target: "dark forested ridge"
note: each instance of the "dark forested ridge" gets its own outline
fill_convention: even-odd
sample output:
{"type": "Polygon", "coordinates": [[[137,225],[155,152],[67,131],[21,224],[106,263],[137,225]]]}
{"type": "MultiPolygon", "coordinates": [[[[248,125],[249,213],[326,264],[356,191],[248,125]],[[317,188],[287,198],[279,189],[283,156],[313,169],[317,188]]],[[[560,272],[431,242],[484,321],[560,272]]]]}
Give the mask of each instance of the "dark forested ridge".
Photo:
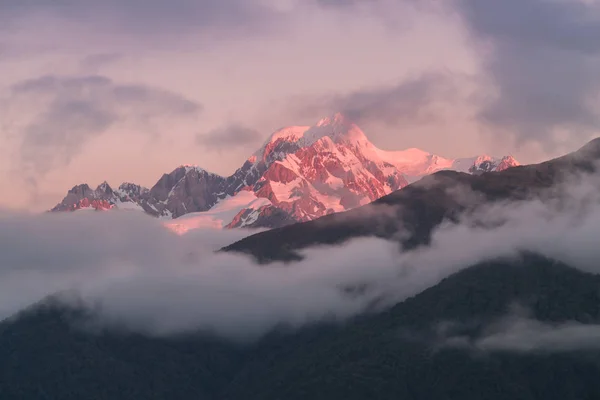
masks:
{"type": "Polygon", "coordinates": [[[518,201],[538,196],[546,190],[573,178],[573,174],[590,173],[595,171],[600,157],[600,138],[592,141],[577,151],[549,161],[538,164],[514,167],[503,171],[473,175],[452,171],[441,171],[367,205],[345,212],[328,215],[316,220],[275,229],[250,236],[224,248],[224,251],[240,252],[252,255],[261,262],[269,262],[275,260],[293,261],[301,258],[297,251],[314,245],[335,244],[357,237],[374,236],[388,239],[394,238],[402,228],[401,242],[405,248],[410,249],[429,242],[432,231],[444,220],[454,220],[463,212],[498,201],[513,200],[518,201]]]}
{"type": "Polygon", "coordinates": [[[138,335],[110,333],[92,335],[75,328],[80,312],[52,305],[36,307],[0,325],[0,398],[4,400],[21,399],[256,399],[473,399],[600,399],[600,351],[590,348],[573,349],[569,351],[487,352],[460,347],[444,346],[436,328],[449,320],[459,326],[461,337],[475,339],[482,335],[486,325],[506,315],[516,303],[530,311],[529,318],[551,324],[574,321],[584,324],[600,323],[600,278],[536,256],[528,255],[521,260],[490,262],[469,268],[382,313],[361,317],[340,326],[311,326],[293,334],[274,333],[252,345],[241,346],[200,335],[166,339],[150,338],[138,335]]]}

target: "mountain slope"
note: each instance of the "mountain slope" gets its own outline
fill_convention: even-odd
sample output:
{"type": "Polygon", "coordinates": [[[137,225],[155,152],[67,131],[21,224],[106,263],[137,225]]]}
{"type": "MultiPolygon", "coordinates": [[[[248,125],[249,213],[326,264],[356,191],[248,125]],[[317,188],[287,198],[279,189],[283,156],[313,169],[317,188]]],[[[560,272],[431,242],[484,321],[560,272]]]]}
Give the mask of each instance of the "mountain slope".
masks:
{"type": "Polygon", "coordinates": [[[534,400],[595,399],[600,395],[600,353],[596,348],[576,348],[566,351],[485,351],[449,345],[439,328],[442,323],[455,322],[455,333],[473,343],[486,334],[482,328],[507,315],[515,302],[531,310],[530,319],[551,326],[566,323],[578,323],[585,327],[600,323],[600,278],[534,255],[527,255],[515,262],[486,262],[458,273],[383,313],[364,316],[338,326],[318,325],[305,328],[293,334],[273,333],[256,344],[239,346],[201,335],[164,339],[154,339],[134,334],[112,333],[91,334],[78,330],[73,324],[84,316],[80,310],[69,310],[51,305],[35,308],[13,319],[0,323],[0,398],[5,399],[163,399],[318,399],[443,399],[447,400],[506,399],[534,400]]]}
{"type": "Polygon", "coordinates": [[[475,174],[506,169],[519,164],[512,157],[496,158],[485,156],[453,160],[444,158],[416,149],[392,152],[379,149],[370,142],[360,128],[339,113],[329,118],[324,118],[312,127],[289,127],[278,130],[231,176],[225,177],[210,173],[198,167],[182,166],[163,176],[152,188],[136,196],[124,198],[106,195],[99,189],[94,191],[81,185],[72,189],[67,196],[53,211],[62,211],[83,209],[136,208],[171,221],[165,222],[175,231],[184,232],[211,219],[217,211],[212,208],[231,210],[233,202],[238,210],[237,214],[212,225],[227,227],[275,227],[297,222],[309,221],[326,215],[348,210],[364,205],[395,191],[424,176],[446,168],[475,174]],[[198,213],[190,217],[177,221],[180,216],[198,213]],[[246,190],[252,192],[254,197],[245,195],[246,190]],[[245,206],[241,203],[244,198],[249,202],[245,206]],[[256,198],[265,199],[257,203],[256,198]]]}
{"type": "Polygon", "coordinates": [[[539,194],[573,173],[595,171],[597,163],[600,159],[600,138],[592,141],[576,152],[540,164],[514,167],[503,171],[474,175],[452,171],[440,171],[389,195],[385,196],[370,204],[342,213],[326,216],[317,220],[280,228],[250,236],[225,248],[224,251],[233,251],[251,254],[262,262],[277,260],[292,260],[300,258],[296,251],[314,245],[339,243],[355,237],[372,236],[393,238],[402,231],[400,241],[404,247],[409,248],[428,243],[433,229],[445,220],[455,220],[465,210],[503,200],[522,200],[539,194]]]}

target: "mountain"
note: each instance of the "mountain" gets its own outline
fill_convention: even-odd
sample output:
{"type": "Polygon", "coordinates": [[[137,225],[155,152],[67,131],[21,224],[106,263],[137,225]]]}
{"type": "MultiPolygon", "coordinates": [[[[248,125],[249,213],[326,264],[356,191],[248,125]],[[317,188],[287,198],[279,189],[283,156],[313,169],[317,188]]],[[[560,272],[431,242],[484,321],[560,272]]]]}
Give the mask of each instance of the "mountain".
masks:
{"type": "Polygon", "coordinates": [[[130,183],[124,183],[114,191],[106,181],[93,190],[86,184],[76,186],[70,190],[65,198],[50,211],[72,211],[88,209],[95,210],[121,209],[132,210],[140,210],[154,216],[169,218],[176,218],[187,213],[208,210],[218,201],[219,190],[223,188],[225,182],[224,178],[194,166],[180,166],[169,174],[164,174],[151,189],[130,183]]]}
{"type": "Polygon", "coordinates": [[[600,395],[600,352],[597,345],[585,349],[586,341],[559,351],[517,351],[480,347],[488,335],[496,333],[508,343],[519,344],[519,338],[531,340],[531,331],[517,329],[528,325],[558,330],[562,326],[575,326],[579,332],[596,329],[600,321],[600,276],[585,273],[545,258],[528,253],[518,260],[485,262],[464,270],[384,312],[366,315],[339,325],[316,324],[294,332],[274,332],[256,343],[239,345],[201,334],[167,338],[153,338],[126,332],[87,332],[77,327],[86,319],[87,311],[66,308],[51,302],[43,303],[0,323],[0,396],[3,400],[24,399],[196,399],[209,400],[298,399],[333,400],[342,399],[473,400],[478,399],[501,400],[508,399],[531,400],[598,399],[600,395]],[[508,318],[515,303],[531,311],[521,325],[498,324],[508,318]]]}
{"type": "Polygon", "coordinates": [[[100,210],[106,210],[114,208],[125,209],[134,209],[143,210],[142,204],[148,193],[148,189],[131,183],[123,183],[117,190],[113,190],[107,182],[103,182],[94,190],[90,188],[87,184],[78,185],[69,190],[66,197],[50,211],[69,211],[77,209],[100,210]]]}
{"type": "Polygon", "coordinates": [[[292,126],[275,131],[258,150],[237,170],[229,177],[223,177],[192,166],[181,166],[169,174],[164,174],[151,189],[140,188],[135,197],[120,188],[114,194],[106,182],[94,191],[85,185],[75,186],[53,211],[118,208],[140,209],[152,215],[166,219],[165,225],[180,233],[202,226],[221,227],[274,227],[312,220],[326,215],[349,210],[369,203],[406,186],[410,183],[437,171],[449,169],[477,175],[488,172],[504,170],[520,164],[512,157],[495,158],[487,156],[458,159],[446,159],[415,148],[402,151],[384,151],[374,146],[358,126],[339,113],[321,120],[315,126],[292,126]]]}
{"type": "Polygon", "coordinates": [[[384,196],[370,204],[346,212],[328,215],[316,220],[279,228],[249,236],[223,249],[250,254],[262,262],[269,262],[273,260],[295,260],[299,258],[298,250],[315,245],[334,244],[358,237],[374,236],[389,239],[399,237],[402,246],[408,249],[429,243],[431,232],[444,220],[455,220],[467,210],[473,211],[479,206],[507,200],[521,200],[537,196],[566,178],[572,178],[571,174],[595,172],[600,158],[600,138],[593,140],[577,151],[564,156],[538,164],[513,167],[505,170],[479,174],[470,174],[453,171],[440,171],[391,194],[384,196]]]}

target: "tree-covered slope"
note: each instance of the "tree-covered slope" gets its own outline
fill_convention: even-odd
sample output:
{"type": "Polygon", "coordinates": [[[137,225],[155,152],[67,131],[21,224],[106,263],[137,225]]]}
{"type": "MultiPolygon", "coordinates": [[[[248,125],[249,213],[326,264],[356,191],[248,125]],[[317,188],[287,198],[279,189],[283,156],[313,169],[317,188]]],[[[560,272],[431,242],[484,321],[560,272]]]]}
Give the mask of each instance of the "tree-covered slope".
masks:
{"type": "Polygon", "coordinates": [[[474,346],[449,346],[448,333],[440,335],[440,325],[454,324],[452,335],[461,337],[468,343],[476,343],[489,325],[509,314],[514,304],[530,310],[529,318],[551,325],[575,321],[590,327],[600,321],[600,278],[539,257],[527,256],[518,262],[499,261],[475,266],[452,276],[420,294],[381,313],[361,317],[340,326],[313,325],[294,333],[274,333],[251,345],[236,345],[202,335],[165,339],[149,338],[138,335],[118,333],[90,334],[76,328],[80,313],[59,308],[55,305],[36,308],[0,325],[0,398],[5,399],[290,399],[482,399],[593,399],[600,397],[600,352],[588,344],[565,351],[548,348],[538,351],[484,351],[474,346]]]}

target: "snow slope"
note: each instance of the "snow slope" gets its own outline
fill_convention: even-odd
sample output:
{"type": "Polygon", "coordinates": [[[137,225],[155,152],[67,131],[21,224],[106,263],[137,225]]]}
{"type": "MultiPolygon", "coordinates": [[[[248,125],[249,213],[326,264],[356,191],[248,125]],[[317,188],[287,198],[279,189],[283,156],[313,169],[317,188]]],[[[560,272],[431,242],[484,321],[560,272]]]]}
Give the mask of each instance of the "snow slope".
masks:
{"type": "Polygon", "coordinates": [[[242,191],[233,196],[221,200],[209,210],[204,212],[200,212],[190,213],[176,219],[171,220],[167,220],[163,223],[166,227],[179,234],[183,234],[193,229],[204,228],[214,228],[221,229],[231,222],[236,215],[240,213],[243,209],[258,209],[263,206],[267,206],[271,204],[269,200],[262,198],[258,198],[252,191],[242,191]]]}

